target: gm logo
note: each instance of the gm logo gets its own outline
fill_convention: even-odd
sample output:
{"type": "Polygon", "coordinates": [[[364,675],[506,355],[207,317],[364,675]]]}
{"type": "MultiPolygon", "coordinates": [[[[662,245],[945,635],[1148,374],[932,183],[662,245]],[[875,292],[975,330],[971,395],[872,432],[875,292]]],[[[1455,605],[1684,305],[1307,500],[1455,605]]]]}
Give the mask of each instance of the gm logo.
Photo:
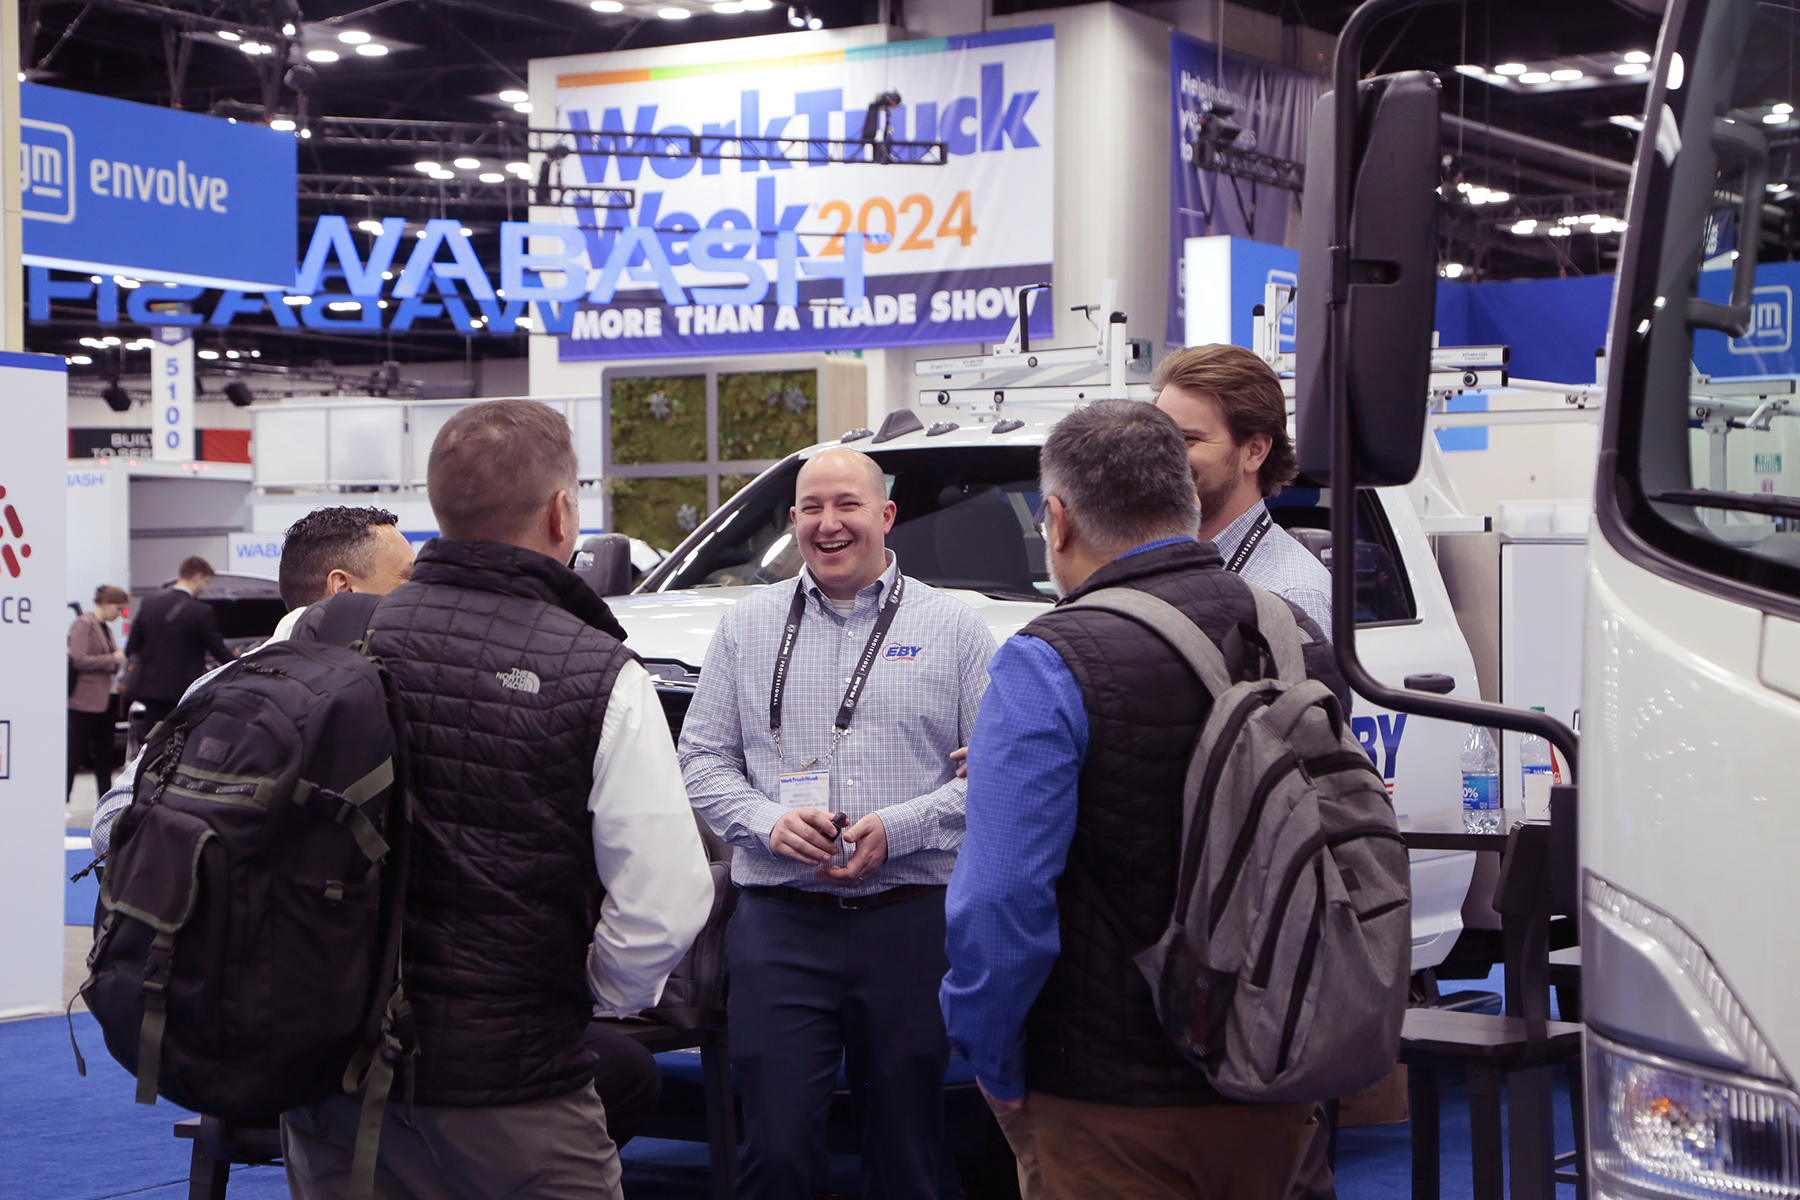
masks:
{"type": "Polygon", "coordinates": [[[23,218],[68,224],[76,217],[75,186],[75,143],[73,131],[68,126],[20,117],[20,175],[23,218]]]}
{"type": "Polygon", "coordinates": [[[1728,341],[1728,349],[1732,354],[1747,355],[1786,352],[1792,344],[1792,290],[1786,285],[1755,287],[1751,304],[1751,319],[1748,331],[1740,338],[1733,338],[1728,341]]]}
{"type": "Polygon", "coordinates": [[[887,646],[883,656],[889,660],[915,661],[922,650],[923,646],[906,646],[895,644],[887,646]]]}

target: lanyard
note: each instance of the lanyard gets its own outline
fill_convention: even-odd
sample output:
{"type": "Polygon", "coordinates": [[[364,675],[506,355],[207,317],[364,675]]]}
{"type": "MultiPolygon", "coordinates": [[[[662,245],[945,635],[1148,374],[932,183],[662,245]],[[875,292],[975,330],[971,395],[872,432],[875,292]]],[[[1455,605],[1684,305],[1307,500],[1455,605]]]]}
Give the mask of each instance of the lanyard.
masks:
{"type": "Polygon", "coordinates": [[[1271,517],[1266,512],[1247,534],[1224,568],[1233,573],[1239,573],[1252,555],[1272,525],[1271,517]]]}
{"type": "MultiPolygon", "coordinates": [[[[830,755],[834,757],[839,739],[848,733],[860,695],[866,684],[880,647],[890,628],[901,600],[904,586],[904,576],[896,572],[895,582],[861,654],[835,718],[830,755]]],[[[805,579],[801,578],[797,587],[788,613],[771,686],[769,723],[779,760],[784,761],[781,748],[781,733],[783,698],[792,655],[806,607],[805,579]]]]}

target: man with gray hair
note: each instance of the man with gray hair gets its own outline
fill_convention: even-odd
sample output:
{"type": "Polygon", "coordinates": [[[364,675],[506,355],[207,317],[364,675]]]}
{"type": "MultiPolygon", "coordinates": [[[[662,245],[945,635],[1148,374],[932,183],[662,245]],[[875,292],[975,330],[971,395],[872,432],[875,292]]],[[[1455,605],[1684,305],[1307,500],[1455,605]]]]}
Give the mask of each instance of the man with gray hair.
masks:
{"type": "MultiPolygon", "coordinates": [[[[1017,1156],[1025,1200],[1199,1196],[1212,1200],[1282,1200],[1313,1129],[1313,1104],[1248,1105],[1225,1102],[1166,1037],[1133,956],[1157,941],[1176,903],[1185,773],[1213,701],[1180,654],[1147,627],[1110,611],[1065,605],[1102,588],[1138,589],[1173,605],[1219,647],[1234,681],[1269,678],[1252,586],[1226,569],[1213,543],[1194,540],[1200,514],[1181,430],[1169,416],[1145,402],[1102,401],[1078,410],[1055,425],[1040,456],[1042,529],[1051,577],[1063,601],[1003,644],[989,667],[992,679],[970,746],[965,840],[947,895],[949,972],[939,994],[951,1042],[970,1063],[1017,1156]]],[[[1349,699],[1319,627],[1296,607],[1309,672],[1349,699]]]]}

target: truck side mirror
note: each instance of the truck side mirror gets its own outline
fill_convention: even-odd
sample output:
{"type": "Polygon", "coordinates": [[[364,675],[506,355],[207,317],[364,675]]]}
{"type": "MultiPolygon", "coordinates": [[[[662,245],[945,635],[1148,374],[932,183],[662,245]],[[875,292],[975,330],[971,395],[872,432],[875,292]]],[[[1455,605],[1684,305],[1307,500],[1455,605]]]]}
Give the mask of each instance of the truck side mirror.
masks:
{"type": "Polygon", "coordinates": [[[1335,92],[1327,93],[1315,105],[1309,137],[1296,312],[1296,449],[1302,473],[1329,482],[1332,469],[1329,334],[1334,288],[1344,300],[1337,357],[1349,399],[1357,485],[1402,486],[1416,477],[1422,457],[1437,287],[1437,248],[1441,82],[1430,72],[1410,71],[1364,80],[1358,84],[1354,147],[1339,146],[1335,92]],[[1333,253],[1334,203],[1342,152],[1351,152],[1348,252],[1333,253]]]}
{"type": "Polygon", "coordinates": [[[630,556],[630,539],[622,534],[611,533],[591,536],[581,542],[571,564],[572,568],[596,594],[602,597],[622,595],[630,591],[633,583],[630,556]]]}

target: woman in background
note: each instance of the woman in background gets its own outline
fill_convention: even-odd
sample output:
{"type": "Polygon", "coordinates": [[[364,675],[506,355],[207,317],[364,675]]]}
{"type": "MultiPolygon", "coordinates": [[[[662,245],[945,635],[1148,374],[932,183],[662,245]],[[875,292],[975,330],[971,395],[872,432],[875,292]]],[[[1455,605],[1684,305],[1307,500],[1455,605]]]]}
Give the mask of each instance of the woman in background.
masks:
{"type": "Polygon", "coordinates": [[[68,702],[68,725],[67,794],[72,791],[74,777],[84,763],[96,777],[96,794],[103,794],[110,788],[117,765],[114,749],[114,718],[111,706],[114,677],[125,659],[108,625],[119,618],[130,597],[122,588],[103,584],[94,595],[96,611],[78,616],[69,632],[70,686],[68,702]]]}

